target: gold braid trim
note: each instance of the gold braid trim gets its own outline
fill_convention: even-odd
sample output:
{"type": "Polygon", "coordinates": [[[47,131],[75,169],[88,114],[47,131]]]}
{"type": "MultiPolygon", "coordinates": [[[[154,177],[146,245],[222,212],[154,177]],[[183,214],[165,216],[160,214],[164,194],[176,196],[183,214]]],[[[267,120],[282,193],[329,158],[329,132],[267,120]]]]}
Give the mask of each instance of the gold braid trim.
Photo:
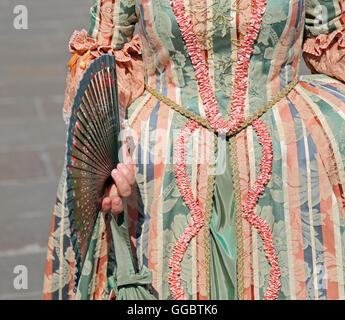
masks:
{"type": "Polygon", "coordinates": [[[181,114],[187,118],[197,121],[200,125],[209,129],[213,130],[208,120],[200,116],[199,116],[192,112],[187,110],[180,105],[176,103],[156,90],[145,83],[145,89],[155,97],[162,102],[181,114]]]}
{"type": "MultiPolygon", "coordinates": [[[[226,136],[231,136],[235,135],[245,128],[249,126],[252,122],[262,116],[266,112],[270,109],[290,92],[297,84],[299,80],[299,75],[297,75],[293,81],[284,89],[264,106],[262,108],[246,119],[243,122],[235,131],[229,131],[226,136]]],[[[201,125],[209,129],[214,131],[211,125],[207,119],[197,115],[194,113],[184,108],[159,92],[153,88],[146,84],[145,85],[146,90],[159,100],[184,116],[190,119],[197,121],[201,125]]]]}
{"type": "MultiPolygon", "coordinates": [[[[209,301],[211,299],[210,286],[210,230],[210,223],[213,204],[214,183],[215,181],[215,172],[210,172],[208,178],[207,195],[205,209],[204,242],[206,267],[205,265],[206,275],[206,285],[207,297],[209,301]]],[[[217,135],[213,133],[213,140],[214,160],[216,159],[217,147],[217,135]]],[[[209,166],[209,170],[215,170],[215,163],[209,166]]]]}
{"type": "Polygon", "coordinates": [[[241,195],[240,184],[238,163],[237,150],[237,145],[236,136],[232,136],[229,143],[232,165],[233,182],[234,186],[235,206],[236,227],[237,249],[237,290],[238,300],[244,300],[244,278],[243,273],[244,268],[243,257],[244,249],[243,244],[242,221],[242,216],[241,195]]]}

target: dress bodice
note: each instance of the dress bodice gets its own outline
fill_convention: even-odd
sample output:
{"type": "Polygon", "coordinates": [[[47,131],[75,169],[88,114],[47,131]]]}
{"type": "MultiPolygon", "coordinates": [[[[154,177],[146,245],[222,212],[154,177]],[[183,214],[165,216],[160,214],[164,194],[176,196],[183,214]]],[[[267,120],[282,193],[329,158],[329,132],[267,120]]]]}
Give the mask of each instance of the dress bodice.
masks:
{"type": "MultiPolygon", "coordinates": [[[[301,53],[304,25],[304,1],[276,0],[268,0],[266,6],[259,35],[255,43],[249,66],[248,75],[247,103],[245,107],[245,114],[249,115],[255,112],[287,86],[297,75],[301,53]]],[[[180,102],[185,109],[202,116],[204,111],[199,101],[197,84],[193,67],[177,22],[169,0],[154,0],[150,1],[136,1],[136,14],[139,20],[139,33],[143,46],[143,55],[147,81],[163,94],[170,82],[181,90],[180,102]]],[[[234,86],[233,81],[234,66],[236,65],[238,49],[246,32],[252,9],[252,1],[248,0],[241,1],[207,0],[184,0],[186,14],[191,16],[198,44],[202,51],[208,66],[211,80],[221,114],[226,118],[230,111],[232,91],[234,86]]]]}

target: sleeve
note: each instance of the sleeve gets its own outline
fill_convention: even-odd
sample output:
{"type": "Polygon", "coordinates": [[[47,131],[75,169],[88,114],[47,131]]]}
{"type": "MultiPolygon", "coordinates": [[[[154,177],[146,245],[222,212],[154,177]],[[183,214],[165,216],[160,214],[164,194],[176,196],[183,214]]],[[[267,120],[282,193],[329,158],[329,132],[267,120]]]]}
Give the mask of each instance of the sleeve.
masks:
{"type": "Polygon", "coordinates": [[[329,75],[345,82],[345,0],[306,0],[305,37],[303,47],[303,56],[306,64],[312,73],[320,73],[329,75]]]}
{"type": "Polygon", "coordinates": [[[90,8],[91,20],[89,31],[83,30],[76,30],[72,35],[69,44],[69,50],[72,56],[68,64],[68,70],[66,84],[65,100],[63,111],[64,118],[67,124],[69,118],[72,105],[75,94],[84,71],[94,59],[105,53],[115,55],[116,62],[117,80],[119,95],[119,106],[121,111],[125,110],[129,104],[142,94],[144,90],[144,67],[141,52],[142,47],[138,35],[134,35],[134,31],[137,20],[135,9],[135,0],[95,0],[94,5],[90,8]]]}

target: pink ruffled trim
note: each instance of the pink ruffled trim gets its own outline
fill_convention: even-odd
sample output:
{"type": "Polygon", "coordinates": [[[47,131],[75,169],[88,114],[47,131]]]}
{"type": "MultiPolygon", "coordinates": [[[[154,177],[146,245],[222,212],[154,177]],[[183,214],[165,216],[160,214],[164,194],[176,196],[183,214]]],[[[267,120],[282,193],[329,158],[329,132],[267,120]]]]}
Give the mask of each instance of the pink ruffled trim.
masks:
{"type": "Polygon", "coordinates": [[[343,48],[345,48],[345,30],[340,31],[336,30],[330,34],[321,34],[319,35],[315,38],[307,38],[304,43],[303,47],[303,51],[313,55],[316,56],[321,56],[324,51],[329,49],[332,44],[337,43],[338,47],[343,48]]]}
{"type": "Polygon", "coordinates": [[[171,272],[168,277],[171,293],[175,300],[186,300],[186,296],[183,289],[180,278],[181,266],[181,262],[190,242],[198,233],[204,225],[204,214],[198,203],[195,199],[191,188],[189,184],[188,177],[186,170],[186,147],[190,136],[200,124],[193,120],[189,120],[189,122],[183,127],[175,144],[176,164],[174,168],[178,186],[182,197],[190,210],[192,220],[184,232],[178,239],[173,248],[173,253],[169,261],[169,267],[171,268],[171,272]]]}
{"type": "Polygon", "coordinates": [[[272,173],[273,153],[272,137],[267,129],[265,123],[260,119],[253,121],[253,126],[258,136],[259,141],[262,147],[263,156],[260,165],[260,172],[255,182],[250,188],[245,201],[242,201],[242,205],[243,217],[252,225],[257,228],[263,242],[264,251],[268,261],[271,266],[269,284],[264,295],[264,300],[274,300],[278,298],[281,284],[279,280],[281,273],[278,263],[278,258],[274,251],[273,238],[269,226],[265,220],[258,216],[255,212],[255,207],[259,197],[259,195],[264,193],[265,186],[271,178],[272,173]]]}
{"type": "Polygon", "coordinates": [[[122,49],[116,50],[110,46],[98,45],[95,39],[88,37],[86,30],[76,30],[72,35],[69,44],[69,50],[75,59],[74,64],[70,69],[67,75],[67,83],[65,95],[64,112],[67,118],[69,117],[71,108],[75,94],[84,71],[90,64],[95,59],[103,54],[114,54],[116,61],[116,66],[119,101],[121,116],[124,117],[125,111],[128,105],[132,102],[144,92],[144,66],[141,55],[142,51],[142,47],[140,39],[138,35],[134,36],[132,40],[124,45],[122,49]]]}
{"type": "Polygon", "coordinates": [[[246,95],[249,62],[253,48],[253,44],[257,37],[260,30],[262,17],[265,11],[266,5],[266,0],[253,0],[252,6],[253,10],[249,23],[246,34],[243,39],[238,54],[238,61],[235,68],[235,87],[233,94],[231,113],[231,120],[225,121],[219,111],[216,99],[210,80],[208,67],[198,44],[196,36],[194,32],[191,18],[186,14],[183,0],[170,0],[171,5],[185,42],[194,67],[196,77],[199,87],[199,91],[204,104],[207,117],[214,130],[220,133],[226,133],[230,131],[234,131],[240,126],[244,119],[244,107],[246,95]]]}

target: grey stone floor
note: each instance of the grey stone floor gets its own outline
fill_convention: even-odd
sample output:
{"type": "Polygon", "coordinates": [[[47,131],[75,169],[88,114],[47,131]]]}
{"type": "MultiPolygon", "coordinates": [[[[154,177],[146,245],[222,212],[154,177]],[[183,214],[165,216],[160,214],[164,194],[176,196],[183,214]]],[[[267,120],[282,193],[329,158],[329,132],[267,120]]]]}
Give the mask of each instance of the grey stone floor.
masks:
{"type": "Polygon", "coordinates": [[[68,40],[74,29],[88,28],[89,20],[89,10],[92,0],[30,0],[18,3],[27,5],[28,11],[28,30],[17,30],[13,27],[14,11],[17,0],[0,0],[0,7],[0,189],[0,299],[41,299],[45,257],[52,210],[55,199],[58,178],[61,170],[64,153],[65,127],[61,114],[65,86],[66,64],[70,56],[68,52],[68,40]],[[28,290],[15,290],[13,283],[16,274],[13,272],[16,265],[25,265],[28,271],[28,290]]]}

